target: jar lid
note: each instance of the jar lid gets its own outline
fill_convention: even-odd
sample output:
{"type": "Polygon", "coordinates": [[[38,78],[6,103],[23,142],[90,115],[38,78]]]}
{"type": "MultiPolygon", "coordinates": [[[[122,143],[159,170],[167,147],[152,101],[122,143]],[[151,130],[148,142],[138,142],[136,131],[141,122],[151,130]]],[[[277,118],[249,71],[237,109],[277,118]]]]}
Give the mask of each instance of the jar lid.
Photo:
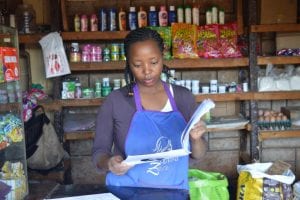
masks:
{"type": "Polygon", "coordinates": [[[155,6],[150,6],[150,11],[156,11],[156,10],[155,6]]]}

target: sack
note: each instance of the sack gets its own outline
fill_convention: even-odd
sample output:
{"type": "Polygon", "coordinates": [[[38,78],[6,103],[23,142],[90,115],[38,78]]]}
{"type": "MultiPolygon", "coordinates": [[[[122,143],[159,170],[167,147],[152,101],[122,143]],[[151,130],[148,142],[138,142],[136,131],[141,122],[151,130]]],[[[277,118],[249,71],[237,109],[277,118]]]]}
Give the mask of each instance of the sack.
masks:
{"type": "Polygon", "coordinates": [[[203,171],[196,169],[189,169],[188,175],[189,179],[189,187],[190,199],[193,200],[211,200],[215,199],[222,200],[227,200],[229,199],[228,184],[227,178],[223,174],[216,172],[209,172],[203,171]]]}
{"type": "Polygon", "coordinates": [[[295,179],[295,175],[289,169],[285,175],[270,175],[265,173],[273,163],[253,163],[255,164],[242,165],[238,165],[237,168],[239,173],[238,182],[237,195],[236,199],[239,200],[255,199],[268,200],[272,199],[285,200],[292,200],[292,190],[291,185],[295,179]]]}
{"type": "Polygon", "coordinates": [[[33,153],[27,157],[27,166],[32,169],[43,170],[47,170],[52,168],[58,165],[64,156],[64,150],[58,138],[54,128],[50,121],[44,112],[44,110],[41,114],[37,115],[37,110],[35,110],[33,117],[33,121],[41,124],[34,124],[30,123],[31,127],[29,127],[27,123],[27,129],[25,129],[25,134],[26,132],[27,137],[31,144],[29,147],[29,153],[33,153]],[[39,128],[34,131],[34,127],[39,128]],[[36,141],[36,143],[32,144],[33,141],[36,141]],[[37,136],[40,138],[33,138],[37,136]],[[31,130],[33,132],[27,132],[31,130]],[[33,148],[35,150],[32,152],[33,148]],[[40,131],[40,127],[42,127],[41,129],[40,131]]]}

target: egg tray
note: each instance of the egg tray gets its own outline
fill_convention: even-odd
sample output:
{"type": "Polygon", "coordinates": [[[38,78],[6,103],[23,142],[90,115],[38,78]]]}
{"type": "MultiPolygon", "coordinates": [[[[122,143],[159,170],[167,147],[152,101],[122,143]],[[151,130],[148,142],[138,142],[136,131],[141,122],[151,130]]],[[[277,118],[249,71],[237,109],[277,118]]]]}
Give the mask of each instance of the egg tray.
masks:
{"type": "Polygon", "coordinates": [[[290,128],[291,126],[291,120],[286,120],[284,121],[268,122],[263,122],[259,121],[258,124],[259,131],[260,130],[286,130],[290,128]]]}

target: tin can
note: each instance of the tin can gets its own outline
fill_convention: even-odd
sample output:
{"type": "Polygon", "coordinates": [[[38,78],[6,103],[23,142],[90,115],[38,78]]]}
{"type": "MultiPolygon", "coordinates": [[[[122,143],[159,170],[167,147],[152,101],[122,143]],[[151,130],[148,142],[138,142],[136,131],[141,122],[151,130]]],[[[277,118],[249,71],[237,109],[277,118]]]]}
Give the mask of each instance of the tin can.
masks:
{"type": "Polygon", "coordinates": [[[112,8],[108,10],[108,19],[109,23],[108,21],[109,26],[109,30],[111,31],[115,31],[117,30],[116,21],[116,9],[112,8]]]}
{"type": "Polygon", "coordinates": [[[108,30],[107,23],[107,11],[105,9],[101,8],[99,11],[99,19],[98,17],[100,31],[106,31],[108,30]]]}
{"type": "Polygon", "coordinates": [[[101,95],[104,97],[108,96],[112,90],[112,88],[108,86],[104,87],[102,87],[101,90],[101,95]]]}
{"type": "Polygon", "coordinates": [[[115,43],[111,44],[111,53],[119,53],[119,44],[115,43]]]}
{"type": "Polygon", "coordinates": [[[114,61],[119,61],[119,53],[116,53],[112,52],[111,55],[111,60],[114,61]]]}

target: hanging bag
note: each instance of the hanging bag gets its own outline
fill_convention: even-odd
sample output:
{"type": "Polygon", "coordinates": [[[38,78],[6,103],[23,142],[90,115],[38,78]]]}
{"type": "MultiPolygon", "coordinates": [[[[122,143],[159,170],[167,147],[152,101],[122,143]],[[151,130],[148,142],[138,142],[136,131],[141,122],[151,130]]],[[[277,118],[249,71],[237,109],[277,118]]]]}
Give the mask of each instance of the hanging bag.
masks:
{"type": "Polygon", "coordinates": [[[58,138],[54,128],[44,111],[43,107],[39,106],[34,110],[33,117],[29,121],[25,123],[25,130],[26,150],[26,154],[28,151],[27,160],[27,166],[32,169],[43,170],[48,170],[58,165],[64,156],[64,150],[58,138]]]}

